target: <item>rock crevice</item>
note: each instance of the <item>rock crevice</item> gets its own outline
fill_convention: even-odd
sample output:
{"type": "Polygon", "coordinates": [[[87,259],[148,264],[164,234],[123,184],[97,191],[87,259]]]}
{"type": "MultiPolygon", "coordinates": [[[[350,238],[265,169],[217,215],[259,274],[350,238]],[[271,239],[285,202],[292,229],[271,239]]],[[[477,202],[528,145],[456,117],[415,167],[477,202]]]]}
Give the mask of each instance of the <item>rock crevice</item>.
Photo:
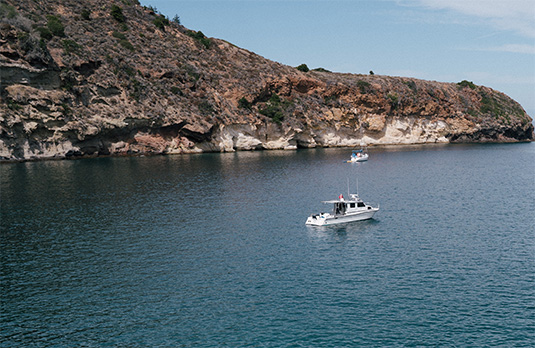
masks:
{"type": "Polygon", "coordinates": [[[163,16],[135,2],[92,0],[81,2],[72,0],[37,2],[29,0],[7,0],[8,14],[0,19],[0,160],[9,161],[37,159],[146,154],[171,154],[197,152],[303,148],[356,145],[467,142],[505,142],[530,141],[534,139],[532,120],[518,103],[500,92],[465,81],[458,83],[445,83],[390,76],[334,73],[321,69],[305,72],[269,60],[222,40],[207,37],[173,22],[165,21],[163,16]],[[111,16],[111,5],[119,6],[125,16],[122,22],[111,16]],[[51,33],[50,18],[55,18],[56,28],[51,33]]]}

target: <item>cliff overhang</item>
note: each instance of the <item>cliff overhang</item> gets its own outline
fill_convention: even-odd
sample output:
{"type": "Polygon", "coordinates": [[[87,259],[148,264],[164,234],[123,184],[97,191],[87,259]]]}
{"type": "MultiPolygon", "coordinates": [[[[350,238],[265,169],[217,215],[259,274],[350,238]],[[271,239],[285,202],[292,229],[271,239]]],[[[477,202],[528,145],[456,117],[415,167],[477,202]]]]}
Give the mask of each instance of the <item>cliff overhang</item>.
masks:
{"type": "Polygon", "coordinates": [[[306,72],[271,61],[222,40],[207,38],[200,32],[194,32],[135,2],[93,0],[81,3],[72,0],[39,2],[9,0],[1,11],[9,10],[0,22],[0,161],[82,157],[216,152],[344,146],[473,142],[514,142],[535,140],[532,120],[517,102],[497,91],[465,81],[458,83],[447,83],[389,76],[333,73],[321,68],[306,72]],[[113,16],[112,6],[121,9],[122,17],[113,16]]]}

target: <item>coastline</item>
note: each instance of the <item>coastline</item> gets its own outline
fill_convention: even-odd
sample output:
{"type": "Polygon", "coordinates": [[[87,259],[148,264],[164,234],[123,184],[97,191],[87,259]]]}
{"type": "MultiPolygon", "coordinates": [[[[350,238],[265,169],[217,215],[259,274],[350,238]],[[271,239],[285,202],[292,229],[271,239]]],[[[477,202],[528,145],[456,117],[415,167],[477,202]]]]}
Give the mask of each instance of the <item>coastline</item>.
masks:
{"type": "MultiPolygon", "coordinates": [[[[8,159],[0,158],[0,165],[5,164],[10,164],[30,162],[63,161],[79,160],[100,158],[143,157],[168,156],[173,156],[218,153],[252,152],[275,151],[293,151],[319,149],[331,149],[335,148],[348,150],[360,145],[360,144],[348,146],[344,145],[336,146],[294,147],[296,148],[275,148],[269,149],[265,148],[257,149],[236,149],[232,151],[189,151],[169,153],[165,152],[128,153],[75,156],[60,156],[38,157],[19,159],[8,159]]],[[[492,145],[507,144],[534,143],[535,140],[527,140],[523,141],[493,141],[471,142],[437,142],[433,143],[429,142],[413,143],[370,144],[362,145],[372,149],[391,149],[400,148],[404,149],[413,147],[426,148],[439,146],[444,147],[460,145],[492,145]]]]}

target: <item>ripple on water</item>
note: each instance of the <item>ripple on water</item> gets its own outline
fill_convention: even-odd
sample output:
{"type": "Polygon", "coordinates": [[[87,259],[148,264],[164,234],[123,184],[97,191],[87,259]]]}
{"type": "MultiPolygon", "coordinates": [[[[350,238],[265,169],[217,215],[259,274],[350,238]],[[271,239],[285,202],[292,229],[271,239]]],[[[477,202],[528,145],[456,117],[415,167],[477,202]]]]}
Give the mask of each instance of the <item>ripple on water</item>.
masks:
{"type": "Polygon", "coordinates": [[[322,346],[533,346],[535,339],[534,218],[528,213],[535,210],[533,143],[486,146],[449,146],[374,150],[368,163],[356,166],[342,164],[348,149],[324,149],[289,152],[261,152],[25,163],[1,166],[0,253],[0,347],[52,346],[322,346]],[[353,224],[317,228],[303,225],[308,214],[327,209],[319,202],[347,192],[347,178],[358,174],[361,197],[382,204],[375,219],[353,224]]]}

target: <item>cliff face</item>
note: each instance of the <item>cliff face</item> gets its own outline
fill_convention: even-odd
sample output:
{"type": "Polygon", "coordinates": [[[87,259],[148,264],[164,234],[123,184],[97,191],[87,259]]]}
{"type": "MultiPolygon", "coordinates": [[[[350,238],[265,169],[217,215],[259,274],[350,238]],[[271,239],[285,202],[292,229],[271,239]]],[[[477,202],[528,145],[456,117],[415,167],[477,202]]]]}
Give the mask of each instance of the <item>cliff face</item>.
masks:
{"type": "Polygon", "coordinates": [[[193,32],[140,5],[135,1],[9,0],[0,6],[0,159],[9,161],[42,158],[68,158],[86,156],[249,150],[258,149],[291,149],[301,147],[428,143],[445,142],[501,142],[530,141],[534,139],[532,121],[519,104],[502,93],[464,81],[460,83],[443,83],[398,77],[330,73],[322,69],[306,72],[270,61],[222,40],[206,38],[201,32],[193,32]]]}

